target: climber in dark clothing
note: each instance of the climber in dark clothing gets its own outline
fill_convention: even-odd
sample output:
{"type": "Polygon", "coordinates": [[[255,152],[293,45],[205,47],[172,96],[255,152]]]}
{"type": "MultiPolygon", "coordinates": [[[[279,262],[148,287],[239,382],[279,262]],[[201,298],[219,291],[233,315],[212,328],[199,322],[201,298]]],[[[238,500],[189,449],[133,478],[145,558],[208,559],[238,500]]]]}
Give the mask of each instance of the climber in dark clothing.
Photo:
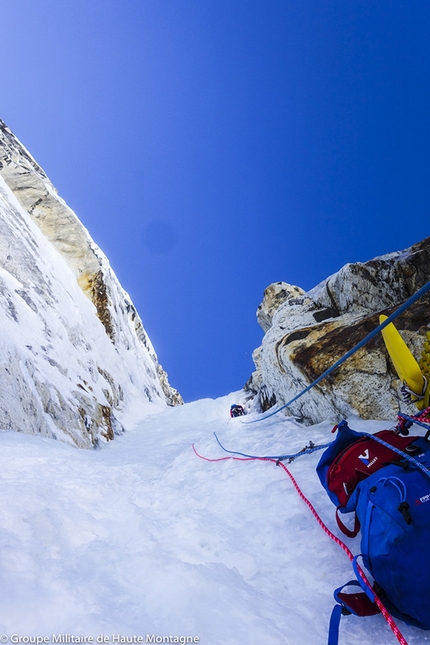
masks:
{"type": "Polygon", "coordinates": [[[236,417],[241,416],[245,414],[244,408],[240,405],[236,404],[232,404],[230,410],[230,417],[236,417]]]}

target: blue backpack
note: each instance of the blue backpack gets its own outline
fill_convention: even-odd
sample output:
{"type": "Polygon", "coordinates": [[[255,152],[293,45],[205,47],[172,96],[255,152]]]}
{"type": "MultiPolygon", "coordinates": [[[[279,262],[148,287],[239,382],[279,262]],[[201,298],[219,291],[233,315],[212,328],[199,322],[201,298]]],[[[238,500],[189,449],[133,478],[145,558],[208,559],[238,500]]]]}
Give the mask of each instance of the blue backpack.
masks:
{"type": "MultiPolygon", "coordinates": [[[[424,437],[402,437],[390,430],[371,435],[352,431],[344,420],[339,425],[336,439],[323,454],[317,467],[317,473],[332,502],[337,506],[338,526],[351,538],[361,531],[361,554],[365,566],[374,579],[373,590],[389,612],[406,623],[425,629],[430,629],[430,469],[430,442],[424,437]],[[338,513],[356,512],[354,529],[347,529],[338,518],[338,513]]],[[[332,614],[329,637],[329,645],[337,644],[340,614],[372,615],[379,612],[368,589],[357,574],[357,580],[346,585],[361,585],[365,593],[345,594],[343,586],[334,592],[338,603],[332,614]]]]}

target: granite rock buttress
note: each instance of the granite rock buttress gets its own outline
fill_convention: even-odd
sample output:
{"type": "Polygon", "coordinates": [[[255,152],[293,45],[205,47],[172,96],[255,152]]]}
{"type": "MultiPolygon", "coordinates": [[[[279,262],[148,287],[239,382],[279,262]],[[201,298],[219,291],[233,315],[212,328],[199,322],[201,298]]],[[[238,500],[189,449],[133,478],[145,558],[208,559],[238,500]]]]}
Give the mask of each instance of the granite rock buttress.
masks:
{"type": "MultiPolygon", "coordinates": [[[[257,317],[265,333],[261,347],[254,351],[256,370],[244,388],[255,394],[263,383],[275,394],[278,404],[286,403],[330,367],[379,324],[379,314],[389,315],[394,311],[430,279],[430,237],[405,250],[388,254],[364,263],[348,264],[308,292],[286,283],[276,283],[268,288],[257,312],[257,317]]],[[[364,419],[393,419],[400,408],[399,381],[385,349],[381,335],[378,335],[305,395],[298,399],[286,413],[299,417],[309,424],[329,419],[335,422],[355,413],[364,419]]],[[[430,323],[429,296],[425,296],[397,319],[396,325],[416,358],[419,358],[430,323]]],[[[416,413],[416,408],[402,403],[402,409],[416,413]]]]}

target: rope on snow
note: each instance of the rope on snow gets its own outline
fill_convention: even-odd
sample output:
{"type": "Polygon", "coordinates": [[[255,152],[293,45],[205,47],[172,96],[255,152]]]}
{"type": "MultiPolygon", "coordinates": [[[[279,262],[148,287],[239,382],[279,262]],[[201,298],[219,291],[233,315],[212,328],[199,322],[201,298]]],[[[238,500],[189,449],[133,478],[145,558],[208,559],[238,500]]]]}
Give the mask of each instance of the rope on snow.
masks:
{"type": "MultiPolygon", "coordinates": [[[[266,457],[224,457],[212,459],[203,456],[198,453],[193,443],[192,448],[197,457],[206,461],[215,462],[229,460],[251,461],[255,460],[260,461],[268,461],[280,466],[288,476],[297,492],[301,498],[306,504],[325,533],[344,551],[351,562],[354,562],[355,557],[345,543],[340,540],[337,536],[333,534],[323,521],[310,501],[303,493],[295,478],[285,464],[275,459],[266,457]]],[[[356,567],[359,574],[381,612],[397,639],[400,645],[409,645],[406,641],[390,614],[372,588],[361,566],[356,563],[356,567]]]]}
{"type": "Polygon", "coordinates": [[[317,446],[310,442],[309,445],[304,448],[300,451],[296,453],[288,455],[273,456],[273,455],[268,456],[264,456],[252,455],[236,451],[232,451],[225,448],[219,439],[215,431],[214,434],[215,438],[222,450],[230,454],[239,455],[243,457],[257,459],[270,459],[278,461],[282,461],[287,460],[292,461],[298,457],[326,448],[331,445],[332,442],[317,446]]]}

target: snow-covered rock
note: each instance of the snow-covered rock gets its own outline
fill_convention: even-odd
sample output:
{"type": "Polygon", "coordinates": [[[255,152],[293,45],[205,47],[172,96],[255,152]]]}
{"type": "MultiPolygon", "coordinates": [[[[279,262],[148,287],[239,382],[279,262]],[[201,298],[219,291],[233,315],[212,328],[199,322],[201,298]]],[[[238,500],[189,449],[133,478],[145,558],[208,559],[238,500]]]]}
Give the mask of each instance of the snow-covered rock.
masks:
{"type": "MultiPolygon", "coordinates": [[[[278,403],[286,403],[312,382],[376,327],[379,323],[379,314],[390,314],[430,279],[430,237],[406,250],[388,254],[364,263],[348,264],[307,293],[285,283],[277,283],[266,290],[265,297],[257,312],[257,318],[266,333],[260,348],[254,352],[256,370],[245,387],[255,394],[263,383],[276,395],[278,403]]],[[[337,370],[293,404],[287,412],[302,418],[309,423],[317,423],[327,419],[337,420],[355,413],[364,419],[390,419],[399,409],[399,383],[379,335],[341,365],[337,370]]],[[[398,318],[396,324],[417,359],[421,352],[430,320],[429,297],[425,297],[398,318]]]]}
{"type": "Polygon", "coordinates": [[[128,294],[123,290],[104,255],[75,214],[58,195],[43,171],[7,127],[0,120],[0,314],[2,334],[1,353],[0,428],[57,438],[82,447],[93,447],[101,439],[112,439],[116,433],[122,431],[121,410],[129,404],[145,406],[149,403],[175,405],[182,402],[180,395],[170,385],[128,294]]]}

